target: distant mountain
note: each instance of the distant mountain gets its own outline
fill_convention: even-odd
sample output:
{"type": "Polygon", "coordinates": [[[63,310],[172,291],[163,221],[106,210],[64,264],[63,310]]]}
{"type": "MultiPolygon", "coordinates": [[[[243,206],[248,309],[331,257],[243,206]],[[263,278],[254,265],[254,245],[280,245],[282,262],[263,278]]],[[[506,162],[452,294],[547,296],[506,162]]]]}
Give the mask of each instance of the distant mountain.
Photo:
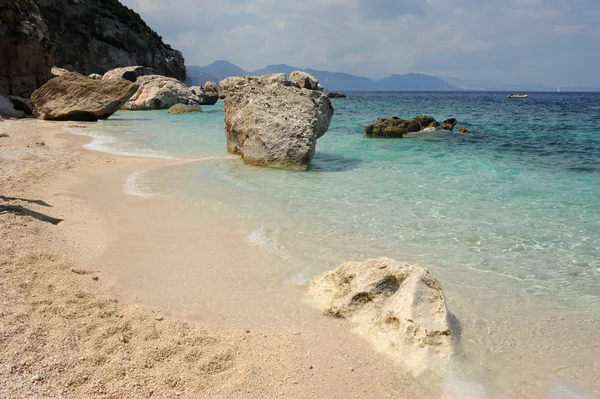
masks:
{"type": "Polygon", "coordinates": [[[186,84],[191,85],[197,85],[204,84],[208,81],[213,81],[217,83],[224,78],[232,76],[240,76],[249,74],[245,70],[225,60],[218,60],[206,66],[187,66],[187,72],[186,84]]]}
{"type": "Polygon", "coordinates": [[[487,80],[465,79],[461,80],[453,77],[444,77],[443,80],[447,83],[465,90],[484,91],[556,91],[556,88],[537,84],[506,84],[487,80]]]}
{"type": "Polygon", "coordinates": [[[449,84],[439,78],[427,75],[410,73],[403,75],[397,75],[395,74],[383,79],[377,81],[377,90],[382,91],[453,91],[462,90],[457,87],[449,84]]]}

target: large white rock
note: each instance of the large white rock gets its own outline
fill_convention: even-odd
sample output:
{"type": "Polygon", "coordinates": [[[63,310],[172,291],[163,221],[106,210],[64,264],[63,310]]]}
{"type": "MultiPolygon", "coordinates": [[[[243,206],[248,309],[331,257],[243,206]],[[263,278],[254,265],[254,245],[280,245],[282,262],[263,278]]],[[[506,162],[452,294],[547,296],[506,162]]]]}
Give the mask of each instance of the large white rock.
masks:
{"type": "Polygon", "coordinates": [[[312,161],[317,141],[327,130],[333,114],[333,109],[328,98],[320,92],[289,86],[281,82],[281,76],[270,76],[263,77],[234,77],[223,80],[220,85],[221,91],[225,91],[225,126],[228,152],[241,155],[246,164],[301,169],[307,169],[312,161]]]}
{"type": "Polygon", "coordinates": [[[309,285],[307,295],[315,306],[326,314],[356,322],[358,333],[371,339],[378,349],[392,355],[406,364],[415,372],[420,373],[433,362],[449,358],[454,349],[453,334],[446,304],[441,285],[428,270],[417,266],[387,258],[365,260],[364,262],[348,262],[333,270],[313,279],[309,285]]]}
{"type": "Polygon", "coordinates": [[[158,72],[152,68],[140,66],[129,66],[125,67],[117,68],[107,71],[102,77],[103,80],[107,80],[121,78],[132,82],[136,82],[137,78],[141,76],[152,75],[158,75],[158,72]]]}
{"type": "Polygon", "coordinates": [[[123,107],[123,109],[132,110],[144,110],[167,109],[176,104],[195,105],[200,105],[199,98],[184,84],[177,79],[158,75],[144,75],[137,78],[136,82],[140,87],[136,93],[131,98],[123,107]]]}

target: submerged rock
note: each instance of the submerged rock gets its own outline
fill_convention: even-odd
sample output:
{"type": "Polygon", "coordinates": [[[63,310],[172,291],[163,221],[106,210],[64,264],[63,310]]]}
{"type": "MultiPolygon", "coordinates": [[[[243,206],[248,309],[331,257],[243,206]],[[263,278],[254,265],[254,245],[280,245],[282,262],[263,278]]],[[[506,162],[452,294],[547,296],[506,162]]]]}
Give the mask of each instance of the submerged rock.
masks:
{"type": "Polygon", "coordinates": [[[416,371],[421,371],[429,361],[443,359],[452,355],[454,349],[453,334],[449,320],[449,315],[441,285],[427,269],[385,258],[356,262],[345,263],[336,269],[313,279],[309,285],[307,294],[316,307],[326,314],[351,320],[358,325],[357,329],[372,340],[384,351],[398,355],[416,371]]]}
{"type": "Polygon", "coordinates": [[[176,114],[193,113],[202,112],[202,110],[200,106],[195,106],[183,104],[178,104],[174,105],[168,109],[168,113],[172,114],[176,114]]]}
{"type": "Polygon", "coordinates": [[[222,91],[226,92],[225,105],[225,127],[227,139],[227,146],[230,153],[241,155],[246,164],[301,169],[307,169],[312,161],[317,141],[328,129],[333,113],[333,108],[328,98],[320,92],[293,87],[281,82],[281,75],[269,75],[262,77],[234,77],[223,80],[220,85],[222,91]]]}
{"type": "Polygon", "coordinates": [[[424,115],[419,115],[413,118],[405,120],[395,116],[378,118],[373,122],[364,127],[365,135],[376,137],[385,137],[398,138],[403,137],[410,133],[414,133],[426,130],[452,130],[457,121],[453,118],[446,120],[441,124],[432,117],[424,115]]]}
{"type": "Polygon", "coordinates": [[[136,82],[138,77],[142,76],[151,75],[159,75],[155,69],[147,67],[139,66],[129,66],[127,67],[116,68],[106,72],[102,77],[103,80],[106,80],[120,78],[131,81],[132,82],[136,82]]]}
{"type": "Polygon", "coordinates": [[[339,93],[332,92],[328,93],[328,98],[346,98],[346,95],[339,93]]]}
{"type": "Polygon", "coordinates": [[[462,134],[471,133],[469,132],[471,131],[466,128],[462,126],[461,125],[458,129],[458,133],[464,133],[462,134]]]}
{"type": "Polygon", "coordinates": [[[174,78],[156,75],[145,75],[137,78],[136,83],[139,84],[139,89],[123,107],[123,109],[132,110],[146,110],[167,109],[176,104],[195,105],[199,105],[200,101],[197,95],[192,92],[186,85],[174,78]]]}
{"type": "Polygon", "coordinates": [[[34,116],[48,120],[65,120],[94,121],[107,118],[119,109],[138,89],[137,85],[123,79],[118,79],[103,81],[94,80],[74,72],[70,72],[50,80],[32,94],[31,101],[34,108],[34,116]]]}

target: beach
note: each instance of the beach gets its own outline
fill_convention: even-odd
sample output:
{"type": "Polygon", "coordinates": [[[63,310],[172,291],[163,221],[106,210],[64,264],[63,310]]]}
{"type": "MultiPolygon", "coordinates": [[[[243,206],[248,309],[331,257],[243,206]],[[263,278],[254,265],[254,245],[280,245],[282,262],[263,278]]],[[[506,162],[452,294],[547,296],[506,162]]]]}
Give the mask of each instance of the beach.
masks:
{"type": "Polygon", "coordinates": [[[206,233],[193,239],[193,250],[183,220],[191,221],[181,204],[125,194],[124,185],[132,172],[164,166],[167,161],[116,156],[80,149],[89,140],[66,132],[67,123],[30,120],[5,120],[0,126],[9,136],[0,139],[2,210],[0,216],[2,281],[0,376],[0,397],[212,397],[406,397],[425,392],[435,396],[436,388],[418,380],[386,357],[371,350],[369,343],[347,332],[351,328],[343,321],[326,318],[300,301],[303,292],[281,301],[281,294],[259,264],[276,275],[276,265],[264,252],[241,237],[247,226],[241,221],[220,218],[215,212],[193,215],[206,233]],[[198,266],[177,263],[177,257],[190,250],[205,253],[198,266]],[[207,302],[190,304],[185,290],[207,292],[201,297],[207,302]],[[184,272],[175,277],[172,268],[181,266],[184,272]],[[171,293],[180,293],[181,309],[171,293]],[[247,312],[264,306],[264,311],[247,312]],[[176,261],[163,258],[170,254],[176,261]]]}

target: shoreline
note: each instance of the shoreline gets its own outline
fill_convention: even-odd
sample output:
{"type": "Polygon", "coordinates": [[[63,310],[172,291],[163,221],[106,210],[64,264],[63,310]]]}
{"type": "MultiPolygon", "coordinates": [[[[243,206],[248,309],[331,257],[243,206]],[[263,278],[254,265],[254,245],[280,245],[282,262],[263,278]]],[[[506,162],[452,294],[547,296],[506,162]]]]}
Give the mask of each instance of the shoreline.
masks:
{"type": "MultiPolygon", "coordinates": [[[[298,322],[284,330],[279,324],[262,325],[270,319],[266,314],[250,323],[252,316],[235,308],[239,303],[252,303],[245,294],[266,304],[270,300],[261,287],[248,287],[247,276],[237,276],[239,292],[230,304],[219,302],[228,296],[215,288],[210,295],[219,295],[211,305],[229,309],[231,316],[236,311],[246,319],[244,324],[221,315],[187,317],[165,307],[159,309],[153,301],[164,293],[153,291],[145,298],[114,271],[135,270],[124,266],[120,255],[111,266],[111,248],[120,243],[127,252],[132,241],[119,229],[136,223],[120,223],[127,217],[138,218],[147,207],[156,206],[153,216],[157,225],[165,221],[162,209],[182,210],[164,198],[143,198],[124,194],[123,179],[142,169],[160,165],[165,161],[119,157],[80,149],[86,138],[63,132],[64,123],[25,120],[3,122],[0,126],[10,137],[0,139],[0,151],[3,168],[10,164],[10,173],[3,175],[3,195],[11,200],[2,202],[61,220],[57,225],[16,213],[0,214],[2,230],[2,268],[11,277],[2,283],[3,299],[1,331],[3,349],[0,358],[0,396],[127,397],[262,397],[266,396],[311,397],[385,397],[392,393],[401,397],[426,392],[426,396],[435,395],[436,389],[422,384],[385,357],[371,350],[369,343],[349,333],[346,323],[333,320],[315,325],[314,320],[329,320],[301,302],[292,305],[293,312],[284,317],[298,322]]],[[[207,231],[215,243],[231,234],[223,219],[216,219],[211,225],[222,229],[218,237],[207,231]]],[[[211,252],[216,261],[227,249],[225,242],[211,252]]],[[[139,244],[166,244],[165,237],[152,238],[139,244]]],[[[163,286],[170,286],[159,272],[156,277],[163,286]]],[[[245,261],[247,253],[238,251],[238,261],[245,261]]],[[[260,259],[262,249],[256,248],[255,259],[260,259]]],[[[200,215],[207,221],[210,212],[200,215]]]]}
{"type": "MultiPolygon", "coordinates": [[[[593,339],[600,324],[567,315],[528,320],[503,308],[501,321],[493,310],[476,314],[466,304],[449,297],[450,309],[460,316],[463,332],[460,344],[463,354],[458,362],[480,363],[481,371],[468,364],[461,370],[444,370],[445,377],[432,374],[415,378],[394,360],[375,351],[370,343],[351,333],[352,324],[321,315],[303,302],[303,288],[281,285],[285,271],[279,259],[248,240],[255,226],[242,219],[203,207],[196,207],[173,198],[128,196],[122,184],[133,174],[156,167],[168,166],[173,160],[126,157],[82,149],[88,138],[63,131],[64,124],[30,120],[23,122],[9,121],[15,131],[9,139],[17,142],[0,141],[0,154],[5,144],[19,148],[16,152],[36,173],[15,169],[14,174],[34,177],[29,181],[21,176],[7,186],[7,198],[35,194],[52,207],[32,206],[64,221],[53,227],[38,220],[32,226],[43,232],[44,248],[59,253],[72,267],[53,271],[52,281],[66,285],[62,295],[35,292],[35,296],[50,295],[52,302],[80,294],[81,279],[86,281],[84,298],[106,297],[131,325],[140,325],[137,337],[132,326],[108,335],[109,346],[132,347],[139,336],[156,334],[169,360],[161,370],[146,375],[142,366],[136,375],[156,382],[174,373],[167,368],[174,366],[184,383],[151,388],[157,397],[263,397],[266,391],[270,396],[307,397],[453,397],[480,392],[485,381],[487,395],[513,393],[520,397],[535,397],[557,389],[552,385],[564,380],[575,382],[575,391],[600,394],[600,382],[593,372],[600,368],[592,356],[600,351],[593,339]],[[173,348],[173,337],[190,329],[209,336],[212,346],[194,349],[208,354],[215,369],[200,377],[190,376],[188,368],[197,361],[177,345],[173,348]],[[515,365],[528,372],[519,378],[509,369],[515,365]],[[56,167],[54,171],[40,174],[44,161],[56,167]],[[590,356],[582,365],[578,357],[587,347],[590,356]],[[578,348],[576,353],[563,354],[564,347],[578,348]],[[546,348],[561,343],[559,351],[546,348]],[[535,363],[544,367],[527,370],[535,363]],[[65,275],[75,281],[61,282],[65,275]],[[562,335],[574,329],[572,337],[562,335]],[[43,139],[45,146],[34,144],[43,139]]],[[[113,397],[126,397],[133,392],[146,395],[145,386],[123,385],[127,379],[111,374],[107,377],[83,382],[64,396],[100,396],[90,387],[114,385],[113,397]]],[[[54,377],[59,387],[67,377],[56,376],[31,383],[31,378],[44,375],[44,370],[32,375],[27,368],[18,377],[1,369],[0,387],[20,380],[21,386],[48,390],[54,377]]],[[[99,329],[108,328],[112,320],[87,322],[99,329]]],[[[27,216],[11,216],[10,231],[27,216]]],[[[95,342],[89,350],[94,353],[107,344],[95,342]]],[[[105,364],[86,366],[82,369],[105,370],[105,364]]],[[[23,245],[31,227],[13,245],[23,245]]],[[[39,308],[40,297],[29,305],[30,310],[39,308]]],[[[44,353],[44,357],[55,357],[55,347],[44,353]]],[[[74,326],[64,325],[64,332],[73,333],[74,326]]],[[[31,269],[19,277],[27,281],[31,269]]],[[[151,369],[160,368],[157,361],[151,369]]]]}

